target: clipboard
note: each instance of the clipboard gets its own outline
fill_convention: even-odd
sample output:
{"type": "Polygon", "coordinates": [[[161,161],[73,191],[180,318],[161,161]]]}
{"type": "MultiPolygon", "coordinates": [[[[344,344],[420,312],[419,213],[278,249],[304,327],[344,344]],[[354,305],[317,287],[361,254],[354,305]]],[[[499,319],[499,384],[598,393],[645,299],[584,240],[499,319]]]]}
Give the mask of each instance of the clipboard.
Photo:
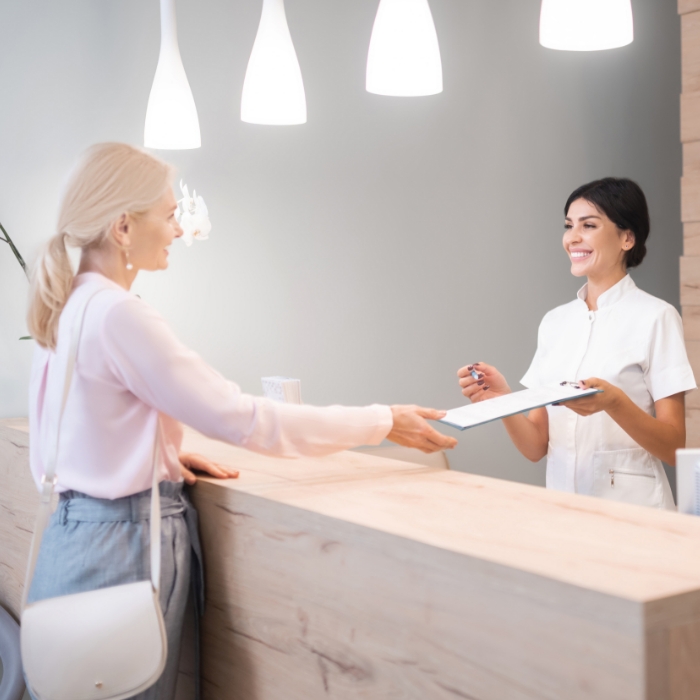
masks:
{"type": "Polygon", "coordinates": [[[554,385],[534,388],[523,390],[506,395],[449,410],[446,415],[438,421],[460,430],[464,430],[538,408],[561,402],[573,400],[598,393],[603,393],[601,389],[592,388],[582,389],[572,386],[569,382],[565,385],[554,385]]]}

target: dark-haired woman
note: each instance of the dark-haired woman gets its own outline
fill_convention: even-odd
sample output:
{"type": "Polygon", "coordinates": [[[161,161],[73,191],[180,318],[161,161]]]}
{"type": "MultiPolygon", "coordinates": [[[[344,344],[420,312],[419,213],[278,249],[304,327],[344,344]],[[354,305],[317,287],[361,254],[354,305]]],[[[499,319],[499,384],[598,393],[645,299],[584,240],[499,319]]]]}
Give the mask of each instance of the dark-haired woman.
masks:
{"type": "MultiPolygon", "coordinates": [[[[643,262],[650,228],[646,198],[637,184],[627,179],[606,178],[583,186],[574,191],[566,202],[563,246],[570,259],[572,275],[587,278],[576,299],[547,313],[540,325],[536,355],[521,383],[528,388],[556,384],[564,380],[602,389],[603,393],[503,419],[506,428],[517,449],[532,462],[547,457],[547,488],[662,508],[675,507],[662,462],[675,466],[675,451],[685,446],[684,393],[697,387],[686,355],[681,318],[673,306],[638,289],[627,271],[643,262]]],[[[458,370],[463,394],[473,401],[486,400],[512,391],[502,374],[494,366],[475,362],[458,370]],[[478,379],[470,374],[476,368],[478,379]]]]}

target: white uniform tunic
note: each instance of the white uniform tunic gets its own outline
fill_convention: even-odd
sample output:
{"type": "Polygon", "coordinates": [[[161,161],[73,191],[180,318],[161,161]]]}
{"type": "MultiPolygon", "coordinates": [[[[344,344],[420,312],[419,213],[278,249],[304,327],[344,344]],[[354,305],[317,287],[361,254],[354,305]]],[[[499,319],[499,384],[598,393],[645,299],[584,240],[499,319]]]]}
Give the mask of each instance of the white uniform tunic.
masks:
{"type": "MultiPolygon", "coordinates": [[[[696,385],[685,348],[681,317],[671,305],[638,289],[628,275],[598,298],[598,311],[590,311],[586,305],[587,284],[580,290],[576,300],[556,308],[546,314],[539,329],[537,350],[529,370],[520,382],[529,388],[566,381],[577,381],[597,376],[622,389],[632,401],[650,415],[654,415],[654,401],[694,389],[696,385]]],[[[674,508],[673,498],[661,461],[642,448],[605,411],[583,418],[566,407],[548,406],[549,438],[546,481],[547,488],[662,508],[674,508]]]]}

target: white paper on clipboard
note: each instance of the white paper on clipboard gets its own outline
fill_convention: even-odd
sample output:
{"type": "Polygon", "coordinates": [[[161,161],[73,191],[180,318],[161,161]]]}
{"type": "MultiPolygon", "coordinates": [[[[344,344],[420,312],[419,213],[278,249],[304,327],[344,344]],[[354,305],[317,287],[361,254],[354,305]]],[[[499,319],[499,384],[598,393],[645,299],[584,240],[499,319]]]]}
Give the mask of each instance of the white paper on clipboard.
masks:
{"type": "Polygon", "coordinates": [[[552,385],[524,390],[487,400],[474,403],[447,411],[447,415],[438,421],[456,428],[463,430],[555,403],[566,401],[602,392],[599,388],[581,389],[571,386],[552,385]]]}

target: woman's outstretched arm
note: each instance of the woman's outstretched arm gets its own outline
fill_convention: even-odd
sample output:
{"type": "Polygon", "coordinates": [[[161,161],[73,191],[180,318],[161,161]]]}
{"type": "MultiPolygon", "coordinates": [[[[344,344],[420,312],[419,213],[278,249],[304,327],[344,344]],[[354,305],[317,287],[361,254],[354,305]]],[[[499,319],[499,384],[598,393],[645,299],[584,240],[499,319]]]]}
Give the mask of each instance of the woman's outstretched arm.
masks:
{"type": "Polygon", "coordinates": [[[395,406],[375,405],[363,407],[330,406],[326,407],[285,404],[243,393],[235,383],[224,378],[199,356],[180,342],[160,314],[138,298],[130,296],[119,300],[105,313],[101,333],[109,365],[121,384],[146,404],[211,437],[260,453],[283,457],[321,456],[365,444],[379,444],[384,438],[428,452],[455,447],[456,440],[440,433],[426,421],[440,417],[443,413],[414,406],[395,406]]]}

